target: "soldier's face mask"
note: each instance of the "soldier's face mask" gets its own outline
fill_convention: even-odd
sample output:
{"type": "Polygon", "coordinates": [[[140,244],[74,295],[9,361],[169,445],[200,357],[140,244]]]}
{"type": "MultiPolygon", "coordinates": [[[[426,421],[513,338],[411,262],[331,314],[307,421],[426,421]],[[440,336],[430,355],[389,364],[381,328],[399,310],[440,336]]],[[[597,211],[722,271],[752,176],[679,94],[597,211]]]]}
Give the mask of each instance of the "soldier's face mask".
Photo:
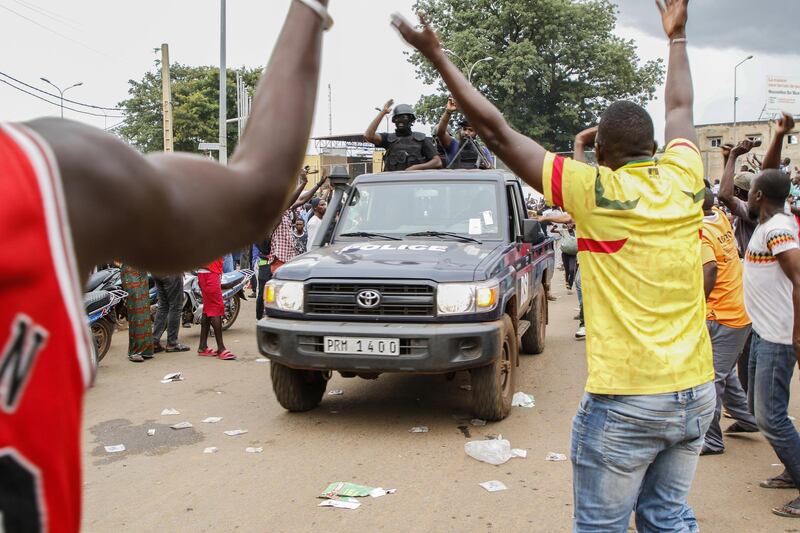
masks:
{"type": "Polygon", "coordinates": [[[395,117],[393,121],[396,127],[396,131],[401,134],[407,134],[411,132],[411,126],[413,123],[413,119],[411,115],[400,115],[395,117]]]}

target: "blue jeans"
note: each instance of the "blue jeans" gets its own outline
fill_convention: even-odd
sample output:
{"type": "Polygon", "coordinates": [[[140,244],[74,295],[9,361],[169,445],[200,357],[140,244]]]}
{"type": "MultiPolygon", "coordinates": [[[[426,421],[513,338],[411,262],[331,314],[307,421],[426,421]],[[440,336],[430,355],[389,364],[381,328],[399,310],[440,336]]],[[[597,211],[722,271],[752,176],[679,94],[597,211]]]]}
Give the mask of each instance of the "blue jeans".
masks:
{"type": "Polygon", "coordinates": [[[577,533],[590,532],[627,532],[631,513],[635,511],[637,531],[641,533],[658,532],[699,532],[695,517],[686,500],[694,475],[704,436],[713,416],[716,399],[714,384],[710,382],[694,388],[672,393],[648,395],[611,395],[585,394],[573,422],[571,455],[573,471],[575,517],[573,531],[577,533]]]}
{"type": "Polygon", "coordinates": [[[750,352],[748,401],[750,409],[754,413],[758,427],[770,443],[778,457],[796,484],[800,484],[800,436],[793,423],[788,417],[788,405],[790,394],[790,385],[797,359],[792,345],[776,344],[763,339],[753,330],[750,352]]]}

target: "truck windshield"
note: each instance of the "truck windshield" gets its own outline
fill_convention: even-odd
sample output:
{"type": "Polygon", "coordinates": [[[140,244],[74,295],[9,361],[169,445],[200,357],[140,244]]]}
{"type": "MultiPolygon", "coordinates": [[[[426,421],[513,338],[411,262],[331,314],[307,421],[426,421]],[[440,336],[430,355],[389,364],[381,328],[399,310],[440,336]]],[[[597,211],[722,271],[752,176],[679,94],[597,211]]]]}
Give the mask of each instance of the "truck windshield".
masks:
{"type": "Polygon", "coordinates": [[[437,182],[417,181],[415,182],[375,183],[360,184],[352,189],[337,227],[337,237],[347,233],[366,232],[403,237],[410,233],[433,231],[454,233],[484,240],[502,239],[496,184],[492,182],[456,181],[437,182]]]}

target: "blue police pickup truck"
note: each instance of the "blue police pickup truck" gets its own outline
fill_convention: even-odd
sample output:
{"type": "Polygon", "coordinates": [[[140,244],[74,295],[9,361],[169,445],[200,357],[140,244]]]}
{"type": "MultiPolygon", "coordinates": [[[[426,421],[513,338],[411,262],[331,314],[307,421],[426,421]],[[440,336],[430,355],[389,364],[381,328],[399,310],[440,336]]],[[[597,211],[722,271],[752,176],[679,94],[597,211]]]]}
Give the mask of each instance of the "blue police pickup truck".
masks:
{"type": "Polygon", "coordinates": [[[508,415],[515,390],[520,351],[536,354],[543,352],[548,314],[546,292],[554,271],[554,248],[537,221],[528,218],[520,179],[501,170],[439,170],[361,175],[352,180],[341,170],[330,177],[335,192],[309,251],[282,266],[265,288],[266,317],[257,324],[260,353],[270,359],[273,389],[280,404],[289,411],[307,411],[319,405],[333,370],[345,377],[375,378],[383,372],[452,375],[459,370],[470,372],[473,416],[488,420],[500,420],[508,415]]]}

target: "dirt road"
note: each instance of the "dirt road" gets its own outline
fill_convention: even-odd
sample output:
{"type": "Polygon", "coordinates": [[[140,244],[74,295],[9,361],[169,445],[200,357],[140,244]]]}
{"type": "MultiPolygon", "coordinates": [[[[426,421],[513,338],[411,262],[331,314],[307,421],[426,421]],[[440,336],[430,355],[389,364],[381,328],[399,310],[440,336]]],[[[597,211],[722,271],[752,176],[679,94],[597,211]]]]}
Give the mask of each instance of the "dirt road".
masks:
{"type": "MultiPolygon", "coordinates": [[[[269,378],[269,363],[257,362],[252,301],[246,303],[238,322],[226,336],[228,347],[241,356],[238,362],[226,362],[197,357],[194,353],[162,354],[143,364],[129,363],[125,356],[126,332],[118,333],[86,401],[84,423],[84,530],[94,532],[186,531],[303,532],[399,531],[428,532],[461,531],[570,531],[572,498],[570,462],[545,462],[547,452],[569,453],[570,424],[585,381],[584,343],[573,340],[576,298],[563,293],[552,305],[546,353],[522,357],[518,389],[535,395],[535,408],[514,408],[506,420],[481,427],[469,425],[469,393],[459,387],[469,382],[465,372],[448,382],[442,377],[381,376],[377,381],[334,377],[327,389],[343,389],[343,396],[326,395],[320,408],[305,414],[288,414],[275,401],[269,378]],[[358,510],[319,508],[317,497],[329,482],[350,481],[375,487],[396,488],[398,493],[375,499],[365,498],[358,510]],[[500,434],[528,452],[528,459],[513,459],[499,468],[473,460],[464,453],[464,442],[500,434]],[[504,492],[488,493],[478,483],[498,479],[510,488],[504,492]],[[174,371],[182,371],[186,381],[162,384],[161,377],[174,371]],[[125,444],[127,452],[106,454],[103,446],[125,444]],[[222,432],[234,429],[248,429],[246,434],[230,438],[222,432]],[[409,434],[410,427],[425,425],[429,433],[409,434]],[[186,420],[193,428],[173,430],[169,426],[186,420]],[[223,418],[216,425],[200,422],[211,415],[223,418]],[[178,409],[180,415],[160,416],[164,408],[178,409]],[[204,447],[219,447],[218,454],[203,454],[204,447]],[[246,447],[263,447],[263,453],[245,453],[246,447]]],[[[800,522],[774,517],[769,509],[793,497],[793,492],[759,489],[757,481],[781,471],[777,459],[761,435],[727,439],[727,453],[701,459],[691,498],[704,532],[800,531],[800,522]]],[[[196,349],[200,329],[181,329],[181,340],[196,349]]],[[[800,393],[796,389],[790,412],[798,413],[800,393]]]]}

